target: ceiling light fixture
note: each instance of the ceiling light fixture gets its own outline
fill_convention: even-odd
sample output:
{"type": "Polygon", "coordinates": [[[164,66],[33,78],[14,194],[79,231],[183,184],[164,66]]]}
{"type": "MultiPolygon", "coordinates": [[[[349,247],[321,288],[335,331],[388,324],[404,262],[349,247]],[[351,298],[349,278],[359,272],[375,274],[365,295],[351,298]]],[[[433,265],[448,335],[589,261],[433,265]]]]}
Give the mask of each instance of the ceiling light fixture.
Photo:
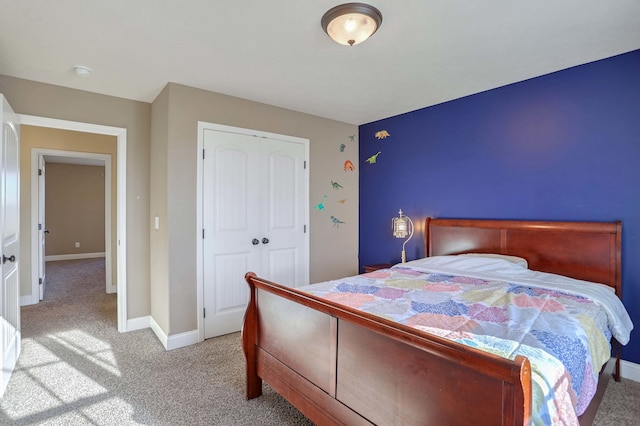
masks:
{"type": "Polygon", "coordinates": [[[73,66],[73,68],[76,75],[80,77],[87,77],[92,73],[92,69],[88,67],[80,65],[73,66]]]}
{"type": "Polygon", "coordinates": [[[324,31],[335,41],[340,44],[352,46],[363,42],[376,32],[382,22],[382,16],[380,11],[376,8],[367,4],[359,3],[346,3],[335,7],[326,12],[321,20],[321,25],[324,31]]]}

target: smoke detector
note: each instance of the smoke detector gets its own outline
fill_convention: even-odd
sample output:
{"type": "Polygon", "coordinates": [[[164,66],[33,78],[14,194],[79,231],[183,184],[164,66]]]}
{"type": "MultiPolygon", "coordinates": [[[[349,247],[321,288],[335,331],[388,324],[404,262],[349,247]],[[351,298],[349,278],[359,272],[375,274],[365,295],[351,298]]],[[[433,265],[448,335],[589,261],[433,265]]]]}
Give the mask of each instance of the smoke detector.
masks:
{"type": "Polygon", "coordinates": [[[92,73],[92,69],[88,67],[80,65],[77,65],[73,67],[73,69],[76,75],[80,77],[87,77],[92,73]]]}

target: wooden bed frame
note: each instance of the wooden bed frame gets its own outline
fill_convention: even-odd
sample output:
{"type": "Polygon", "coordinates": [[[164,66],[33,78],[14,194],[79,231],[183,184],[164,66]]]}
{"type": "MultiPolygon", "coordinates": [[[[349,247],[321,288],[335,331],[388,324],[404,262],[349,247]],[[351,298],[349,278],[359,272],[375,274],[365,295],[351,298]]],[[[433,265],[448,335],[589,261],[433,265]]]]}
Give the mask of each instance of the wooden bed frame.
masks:
{"type": "MultiPolygon", "coordinates": [[[[519,355],[512,361],[344,306],[257,277],[251,272],[245,275],[250,288],[250,300],[245,316],[242,338],[246,362],[247,399],[261,396],[263,380],[316,424],[379,425],[476,424],[481,418],[483,424],[511,425],[528,423],[531,415],[531,375],[529,360],[519,355]]],[[[425,230],[426,252],[428,256],[474,252],[509,254],[526,258],[530,268],[608,284],[621,296],[621,223],[514,221],[492,220],[442,219],[427,218],[425,230]]],[[[609,362],[603,369],[597,392],[590,406],[580,419],[581,423],[591,425],[616,362],[609,362]]]]}

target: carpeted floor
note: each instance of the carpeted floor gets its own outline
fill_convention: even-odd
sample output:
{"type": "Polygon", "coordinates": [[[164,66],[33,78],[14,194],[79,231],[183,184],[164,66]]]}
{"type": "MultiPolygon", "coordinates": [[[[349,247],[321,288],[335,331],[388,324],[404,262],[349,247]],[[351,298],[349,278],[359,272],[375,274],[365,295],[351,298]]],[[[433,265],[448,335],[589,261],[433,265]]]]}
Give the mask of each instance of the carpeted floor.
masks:
{"type": "Polygon", "coordinates": [[[239,333],[208,340],[203,343],[167,352],[150,329],[121,334],[117,332],[116,313],[116,295],[105,295],[104,259],[47,262],[47,288],[44,301],[37,305],[22,308],[22,351],[18,364],[0,404],[1,413],[0,424],[25,425],[39,424],[56,425],[305,425],[312,424],[271,389],[266,388],[263,397],[248,401],[244,397],[244,358],[241,350],[239,333]]]}
{"type": "Polygon", "coordinates": [[[622,379],[621,383],[610,380],[602,403],[594,421],[594,425],[605,426],[632,426],[640,424],[640,382],[622,379]]]}
{"type": "MultiPolygon", "coordinates": [[[[208,340],[203,343],[167,352],[150,329],[120,334],[116,330],[116,295],[105,295],[104,259],[47,262],[47,289],[44,301],[37,305],[22,308],[22,353],[4,396],[0,402],[0,424],[27,425],[313,425],[266,385],[263,397],[248,401],[244,398],[244,358],[241,350],[239,333],[208,340]]],[[[640,416],[640,383],[624,380],[621,384],[611,381],[595,425],[636,425],[640,416]]]]}

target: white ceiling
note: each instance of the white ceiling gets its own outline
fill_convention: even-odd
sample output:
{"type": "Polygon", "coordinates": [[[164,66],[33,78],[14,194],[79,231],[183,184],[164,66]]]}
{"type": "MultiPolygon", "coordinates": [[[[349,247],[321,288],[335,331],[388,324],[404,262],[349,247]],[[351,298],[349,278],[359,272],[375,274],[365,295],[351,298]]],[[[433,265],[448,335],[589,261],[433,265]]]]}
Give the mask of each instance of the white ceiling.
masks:
{"type": "Polygon", "coordinates": [[[319,22],[324,12],[343,1],[323,0],[0,0],[0,74],[147,102],[152,102],[168,81],[269,104],[358,125],[630,51],[640,49],[640,0],[534,0],[371,0],[384,16],[382,26],[370,40],[353,47],[341,46],[330,40],[322,30],[319,22]],[[94,69],[89,78],[76,77],[71,67],[81,64],[94,69]]]}

